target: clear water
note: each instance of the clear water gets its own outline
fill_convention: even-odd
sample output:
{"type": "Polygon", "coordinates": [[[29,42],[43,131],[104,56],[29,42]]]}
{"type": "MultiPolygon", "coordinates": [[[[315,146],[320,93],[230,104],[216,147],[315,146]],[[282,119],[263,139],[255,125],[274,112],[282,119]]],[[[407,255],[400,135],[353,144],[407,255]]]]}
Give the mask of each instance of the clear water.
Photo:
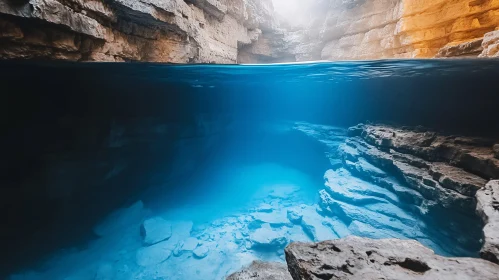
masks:
{"type": "MultiPolygon", "coordinates": [[[[74,162],[85,163],[77,166],[76,170],[86,170],[91,166],[108,166],[110,171],[96,178],[101,184],[94,194],[74,192],[67,195],[65,208],[72,214],[56,216],[40,235],[19,232],[9,241],[20,248],[24,241],[43,236],[48,248],[24,246],[15,257],[29,256],[33,260],[10,265],[10,279],[221,279],[255,259],[284,262],[283,247],[291,241],[317,241],[355,235],[373,238],[401,238],[416,239],[439,254],[450,256],[476,256],[480,246],[480,227],[473,213],[465,215],[451,209],[430,218],[410,200],[399,197],[391,191],[358,178],[337,165],[339,158],[337,148],[346,139],[346,127],[366,120],[392,122],[408,125],[423,125],[450,132],[485,135],[496,133],[499,121],[493,121],[498,97],[491,89],[491,77],[499,73],[499,63],[492,61],[463,61],[387,61],[244,66],[128,64],[2,63],[2,83],[10,94],[10,105],[20,109],[9,115],[15,122],[10,129],[17,134],[22,129],[24,140],[36,135],[43,151],[65,154],[74,162]],[[165,241],[149,247],[143,244],[140,229],[143,219],[161,217],[172,225],[172,236],[165,241]],[[347,216],[333,216],[321,210],[319,192],[326,188],[343,206],[347,216]],[[105,137],[99,138],[100,123],[105,125],[105,137]],[[24,104],[27,97],[36,104],[24,104]],[[70,137],[66,132],[67,127],[73,128],[70,137]]],[[[47,174],[47,185],[54,186],[53,194],[69,192],[66,184],[77,184],[83,177],[65,173],[69,166],[66,162],[57,168],[65,172],[47,174]]],[[[32,145],[19,143],[19,133],[5,141],[23,150],[32,145]]],[[[408,187],[389,174],[403,189],[408,187]]],[[[6,156],[18,156],[14,150],[6,156]]],[[[20,159],[16,166],[24,166],[20,159]]]]}

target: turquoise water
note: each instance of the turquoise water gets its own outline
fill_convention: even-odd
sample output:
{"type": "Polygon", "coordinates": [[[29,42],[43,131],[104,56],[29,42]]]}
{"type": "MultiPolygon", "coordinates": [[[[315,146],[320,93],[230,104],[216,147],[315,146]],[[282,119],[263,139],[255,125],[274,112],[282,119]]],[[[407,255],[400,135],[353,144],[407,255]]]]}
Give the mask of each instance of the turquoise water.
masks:
{"type": "Polygon", "coordinates": [[[381,173],[414,198],[400,197],[392,191],[354,176],[341,165],[339,146],[346,140],[346,127],[365,121],[380,121],[411,125],[421,125],[455,133],[486,135],[498,133],[499,121],[494,118],[498,96],[491,88],[492,76],[499,74],[497,61],[388,61],[245,66],[213,65],[174,66],[154,64],[84,64],[4,62],[0,64],[2,83],[6,89],[9,124],[5,150],[14,203],[4,202],[10,214],[6,242],[15,253],[5,266],[11,279],[221,279],[254,260],[284,261],[283,248],[292,241],[318,241],[355,235],[373,238],[416,239],[439,254],[449,256],[476,256],[480,246],[481,229],[472,212],[467,215],[448,209],[432,216],[428,215],[422,195],[409,188],[394,175],[371,166],[373,172],[381,173]],[[144,241],[143,221],[157,225],[163,237],[149,244],[144,241]],[[323,191],[332,196],[344,214],[331,214],[320,206],[323,191]],[[30,192],[16,192],[18,184],[30,192]]]}

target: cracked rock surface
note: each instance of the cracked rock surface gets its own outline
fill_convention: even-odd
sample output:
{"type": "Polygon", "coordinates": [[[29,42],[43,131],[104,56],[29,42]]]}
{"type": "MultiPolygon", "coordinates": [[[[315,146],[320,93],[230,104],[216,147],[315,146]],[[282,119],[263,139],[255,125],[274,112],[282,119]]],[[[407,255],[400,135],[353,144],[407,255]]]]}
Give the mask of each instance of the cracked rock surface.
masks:
{"type": "Polygon", "coordinates": [[[433,251],[415,241],[386,239],[374,240],[351,236],[344,239],[314,243],[292,243],[285,250],[289,270],[294,280],[303,279],[436,279],[497,279],[499,267],[492,263],[482,259],[464,258],[447,258],[435,255],[433,251]]]}

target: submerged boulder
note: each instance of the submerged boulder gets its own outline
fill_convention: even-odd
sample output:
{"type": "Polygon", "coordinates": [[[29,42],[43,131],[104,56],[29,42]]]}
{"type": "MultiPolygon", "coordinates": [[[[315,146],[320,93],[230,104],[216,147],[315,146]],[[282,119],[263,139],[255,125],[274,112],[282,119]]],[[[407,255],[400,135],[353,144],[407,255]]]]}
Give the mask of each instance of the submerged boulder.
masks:
{"type": "Polygon", "coordinates": [[[287,216],[291,223],[292,222],[294,224],[300,224],[302,220],[303,214],[301,213],[301,209],[288,209],[287,212],[287,216]]]}
{"type": "Polygon", "coordinates": [[[160,217],[156,217],[145,220],[142,224],[140,230],[144,245],[152,245],[165,240],[171,237],[172,233],[172,226],[171,222],[167,221],[160,217]]]}
{"type": "Polygon", "coordinates": [[[264,227],[265,228],[260,228],[251,233],[249,238],[252,244],[252,248],[263,249],[268,249],[268,250],[284,248],[287,244],[287,240],[285,236],[281,232],[274,230],[270,228],[264,227]]]}
{"type": "Polygon", "coordinates": [[[292,243],[285,250],[288,267],[293,279],[422,279],[496,279],[499,274],[499,266],[481,259],[467,258],[448,258],[437,255],[431,250],[425,247],[416,241],[409,240],[387,239],[375,240],[351,236],[344,239],[314,243],[292,243]]]}
{"type": "Polygon", "coordinates": [[[193,250],[193,254],[196,258],[200,259],[204,258],[208,255],[209,251],[209,248],[206,246],[204,246],[202,245],[193,250]]]}
{"type": "Polygon", "coordinates": [[[151,246],[142,248],[137,251],[136,256],[136,263],[141,266],[149,266],[158,264],[163,262],[167,260],[171,256],[172,252],[170,246],[169,246],[163,242],[151,246]]]}

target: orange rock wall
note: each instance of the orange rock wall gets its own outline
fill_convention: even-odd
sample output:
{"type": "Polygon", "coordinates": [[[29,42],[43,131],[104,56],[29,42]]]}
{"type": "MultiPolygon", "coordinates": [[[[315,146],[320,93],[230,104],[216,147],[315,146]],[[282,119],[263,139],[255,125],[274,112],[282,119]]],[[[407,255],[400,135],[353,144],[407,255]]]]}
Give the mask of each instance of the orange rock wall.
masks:
{"type": "Polygon", "coordinates": [[[483,38],[485,33],[495,30],[499,25],[499,0],[367,0],[351,8],[345,8],[342,1],[338,0],[329,11],[321,31],[320,39],[324,44],[321,54],[322,59],[336,60],[341,59],[415,58],[427,58],[434,57],[443,47],[449,47],[483,38]]]}

